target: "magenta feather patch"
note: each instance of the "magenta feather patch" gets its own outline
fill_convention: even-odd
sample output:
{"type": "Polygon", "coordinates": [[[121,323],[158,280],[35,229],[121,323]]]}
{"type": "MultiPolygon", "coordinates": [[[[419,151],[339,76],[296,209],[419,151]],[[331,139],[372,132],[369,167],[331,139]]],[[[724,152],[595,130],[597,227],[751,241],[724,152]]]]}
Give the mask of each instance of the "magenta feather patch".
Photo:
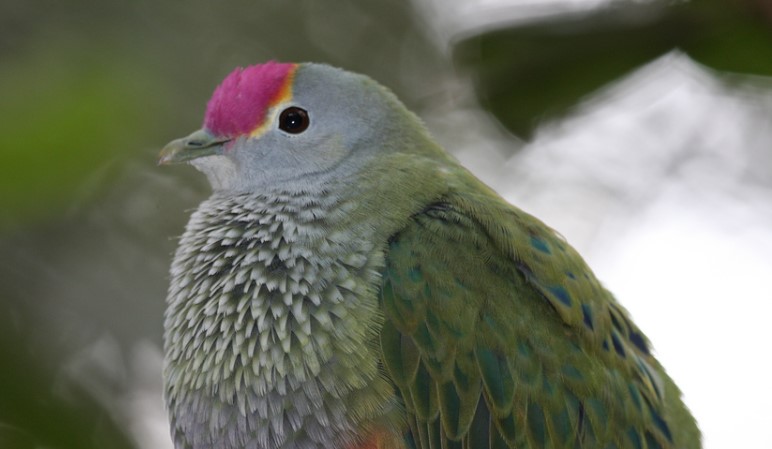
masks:
{"type": "Polygon", "coordinates": [[[244,68],[237,68],[225,78],[215,90],[207,105],[204,123],[204,127],[216,136],[233,137],[250,132],[260,125],[264,119],[268,108],[285,95],[289,94],[289,86],[296,64],[270,62],[251,66],[244,68]]]}

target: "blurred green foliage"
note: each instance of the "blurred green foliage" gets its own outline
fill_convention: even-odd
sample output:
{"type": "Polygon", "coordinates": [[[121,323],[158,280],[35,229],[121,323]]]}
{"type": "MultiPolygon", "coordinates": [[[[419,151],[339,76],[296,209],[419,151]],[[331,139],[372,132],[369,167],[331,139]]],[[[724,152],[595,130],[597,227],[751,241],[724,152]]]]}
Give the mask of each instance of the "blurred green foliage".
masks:
{"type": "Polygon", "coordinates": [[[147,81],[142,67],[133,67],[119,55],[112,54],[106,49],[100,51],[92,46],[66,45],[56,41],[51,47],[41,48],[39,53],[25,55],[23,61],[0,67],[0,116],[4,117],[0,122],[4,162],[0,167],[0,207],[4,212],[0,218],[0,228],[12,224],[11,220],[26,216],[30,218],[59,214],[84,181],[108,161],[140,142],[135,130],[148,127],[154,119],[145,112],[147,89],[142,85],[147,81]]]}
{"type": "Polygon", "coordinates": [[[271,59],[321,61],[372,74],[411,102],[419,98],[424,86],[431,86],[431,77],[412,77],[423,70],[428,74],[442,64],[440,55],[431,46],[409,4],[396,4],[382,0],[300,1],[296,2],[239,0],[214,4],[203,0],[158,3],[146,0],[128,2],[81,0],[67,2],[7,0],[0,6],[0,136],[0,151],[4,158],[0,170],[0,229],[56,217],[80,194],[77,187],[103,166],[116,158],[139,155],[151,159],[165,142],[194,130],[200,123],[206,99],[217,82],[235,66],[271,59]]]}

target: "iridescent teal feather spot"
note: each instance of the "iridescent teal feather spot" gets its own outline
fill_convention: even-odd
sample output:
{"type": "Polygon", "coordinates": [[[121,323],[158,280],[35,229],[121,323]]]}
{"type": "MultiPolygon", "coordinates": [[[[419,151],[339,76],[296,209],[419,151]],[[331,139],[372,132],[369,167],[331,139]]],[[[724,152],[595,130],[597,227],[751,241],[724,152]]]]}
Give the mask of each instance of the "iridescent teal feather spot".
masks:
{"type": "Polygon", "coordinates": [[[633,402],[637,410],[642,411],[642,399],[639,391],[637,386],[633,384],[629,384],[628,389],[630,393],[630,396],[633,402]]]}
{"type": "Polygon", "coordinates": [[[535,401],[528,401],[527,417],[528,427],[533,438],[539,447],[544,447],[546,438],[546,429],[544,419],[544,414],[542,409],[535,401]]]}
{"type": "Polygon", "coordinates": [[[672,441],[672,435],[669,427],[662,417],[655,411],[649,406],[651,413],[652,419],[657,427],[669,441],[672,441]]]}
{"type": "Polygon", "coordinates": [[[529,359],[532,355],[532,351],[531,349],[525,341],[519,341],[517,344],[518,352],[523,356],[529,359]]]}
{"type": "Polygon", "coordinates": [[[422,272],[420,267],[417,266],[410,269],[409,269],[408,273],[410,280],[414,282],[418,282],[422,280],[423,277],[422,272]]]}
{"type": "Polygon", "coordinates": [[[612,337],[612,343],[615,350],[620,357],[625,358],[626,354],[624,347],[615,332],[612,332],[611,339],[612,337]]]}
{"type": "Polygon", "coordinates": [[[630,442],[631,442],[631,446],[630,447],[634,449],[642,449],[642,444],[640,436],[637,430],[633,428],[629,428],[627,432],[628,437],[630,442]]]}
{"type": "Polygon", "coordinates": [[[555,392],[555,388],[553,384],[549,381],[547,377],[543,377],[542,380],[542,387],[544,394],[548,396],[552,396],[555,392]]]}
{"type": "Polygon", "coordinates": [[[553,285],[555,286],[548,287],[549,292],[557,299],[566,306],[571,307],[572,305],[572,300],[570,295],[563,286],[557,285],[553,285]]]}
{"type": "Polygon", "coordinates": [[[635,330],[630,330],[629,334],[629,338],[632,343],[646,355],[650,355],[650,351],[647,345],[643,336],[639,333],[634,331],[635,330]]]}
{"type": "Polygon", "coordinates": [[[553,415],[552,418],[554,432],[558,439],[558,443],[562,443],[565,444],[572,439],[573,435],[571,422],[568,410],[565,409],[560,412],[553,415]]]}
{"type": "Polygon", "coordinates": [[[608,419],[608,415],[605,407],[601,401],[593,398],[586,401],[587,406],[586,411],[594,415],[595,417],[594,422],[606,422],[608,419]]]}
{"type": "Polygon", "coordinates": [[[645,438],[647,445],[647,449],[662,449],[662,447],[656,440],[650,432],[646,432],[645,437],[645,438]]]}
{"type": "Polygon", "coordinates": [[[567,364],[562,366],[562,374],[574,380],[579,381],[583,380],[583,377],[581,373],[577,368],[572,365],[567,365],[567,364]]]}
{"type": "Polygon", "coordinates": [[[591,330],[595,330],[594,329],[592,310],[588,304],[582,304],[581,307],[583,315],[583,324],[591,330]]]}
{"type": "Polygon", "coordinates": [[[531,246],[540,251],[546,254],[551,254],[550,248],[546,242],[537,236],[533,235],[535,236],[531,236],[531,246]]]}

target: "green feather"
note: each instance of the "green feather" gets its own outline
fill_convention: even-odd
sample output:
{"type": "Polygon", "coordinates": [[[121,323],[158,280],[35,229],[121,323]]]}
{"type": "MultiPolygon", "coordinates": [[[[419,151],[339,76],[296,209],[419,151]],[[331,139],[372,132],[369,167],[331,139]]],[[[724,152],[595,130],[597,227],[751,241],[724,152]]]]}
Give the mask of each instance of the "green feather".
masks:
{"type": "Polygon", "coordinates": [[[412,340],[399,332],[392,322],[386,322],[381,331],[381,348],[384,362],[392,381],[396,383],[400,388],[406,388],[415,381],[420,361],[420,355],[415,345],[412,340]]]}
{"type": "Polygon", "coordinates": [[[494,414],[498,416],[509,414],[513,403],[513,398],[515,389],[513,376],[507,366],[507,361],[502,357],[495,354],[492,350],[482,347],[478,347],[475,352],[478,364],[489,402],[494,414]]]}
{"type": "Polygon", "coordinates": [[[455,190],[411,218],[410,222],[391,236],[383,274],[382,303],[387,322],[381,335],[387,371],[409,370],[393,374],[393,381],[420,428],[425,425],[425,437],[414,438],[419,449],[438,444],[434,426],[441,426],[440,444],[447,448],[460,441],[466,448],[580,448],[647,445],[664,448],[699,447],[694,424],[680,435],[672,435],[674,423],[681,422],[686,411],[677,393],[663,394],[665,390],[675,388],[649,352],[645,337],[572,249],[549,228],[472,182],[455,190]],[[403,347],[409,347],[410,365],[404,362],[403,347]],[[417,375],[413,375],[416,358],[420,358],[417,375]],[[415,345],[401,343],[403,337],[415,345]]]}

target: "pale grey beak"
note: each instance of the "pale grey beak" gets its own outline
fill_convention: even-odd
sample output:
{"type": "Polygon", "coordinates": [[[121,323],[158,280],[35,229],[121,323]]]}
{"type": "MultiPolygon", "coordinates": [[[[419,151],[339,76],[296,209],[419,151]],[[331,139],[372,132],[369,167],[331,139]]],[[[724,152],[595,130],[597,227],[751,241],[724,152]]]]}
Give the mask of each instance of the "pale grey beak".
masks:
{"type": "Polygon", "coordinates": [[[223,150],[223,145],[231,139],[227,138],[220,138],[215,136],[203,129],[201,129],[184,138],[174,140],[165,146],[160,153],[158,163],[160,165],[166,165],[187,162],[194,159],[206,156],[222,154],[223,150]]]}

